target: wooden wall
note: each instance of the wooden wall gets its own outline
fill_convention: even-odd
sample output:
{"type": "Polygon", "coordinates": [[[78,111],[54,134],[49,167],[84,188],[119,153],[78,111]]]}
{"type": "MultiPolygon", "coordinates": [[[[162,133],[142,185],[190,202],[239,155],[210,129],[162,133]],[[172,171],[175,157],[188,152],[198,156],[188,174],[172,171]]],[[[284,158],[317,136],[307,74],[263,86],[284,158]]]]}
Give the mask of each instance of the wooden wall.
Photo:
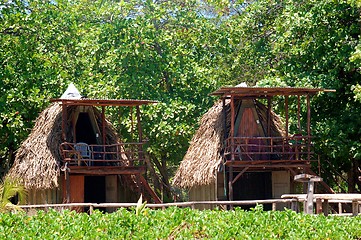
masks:
{"type": "MultiPolygon", "coordinates": [[[[211,185],[204,185],[192,187],[189,191],[189,201],[215,201],[216,199],[215,183],[211,185]]],[[[200,205],[196,205],[196,208],[199,209],[211,209],[215,207],[209,204],[202,204],[200,205]]]]}
{"type": "MultiPolygon", "coordinates": [[[[290,178],[290,172],[288,171],[273,171],[272,174],[272,197],[275,198],[282,198],[280,197],[284,194],[289,194],[290,192],[290,187],[291,183],[290,178]]],[[[277,204],[277,210],[283,210],[287,205],[288,204],[277,204]]]]}

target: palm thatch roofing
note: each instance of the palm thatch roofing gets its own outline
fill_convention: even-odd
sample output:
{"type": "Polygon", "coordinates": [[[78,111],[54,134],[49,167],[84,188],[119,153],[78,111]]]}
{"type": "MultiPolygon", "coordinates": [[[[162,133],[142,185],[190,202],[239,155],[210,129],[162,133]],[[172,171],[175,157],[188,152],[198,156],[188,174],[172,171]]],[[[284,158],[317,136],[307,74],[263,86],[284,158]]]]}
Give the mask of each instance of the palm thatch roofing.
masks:
{"type": "MultiPolygon", "coordinates": [[[[224,118],[223,105],[222,100],[218,100],[200,120],[200,126],[191,140],[190,145],[176,173],[172,184],[181,188],[189,188],[196,186],[214,184],[216,180],[218,170],[223,161],[222,154],[225,131],[227,131],[225,136],[228,136],[230,129],[230,100],[226,100],[225,109],[227,118],[225,122],[224,118]],[[226,121],[226,127],[223,126],[226,121]]],[[[271,128],[272,136],[283,136],[286,134],[282,129],[282,123],[279,117],[271,111],[271,128]]],[[[266,126],[267,112],[267,108],[260,102],[256,101],[256,106],[262,126],[266,126]]]]}
{"type": "MultiPolygon", "coordinates": [[[[27,139],[22,143],[16,154],[14,163],[8,173],[8,176],[19,179],[24,185],[26,189],[51,189],[59,186],[60,166],[61,157],[59,147],[62,142],[62,107],[60,103],[54,102],[39,115],[31,132],[27,139]]],[[[118,143],[119,139],[115,131],[109,122],[106,123],[106,144],[111,144],[118,143]]],[[[68,123],[70,124],[76,106],[68,107],[68,123]]],[[[94,114],[98,123],[101,121],[101,112],[94,107],[94,114]]],[[[68,141],[72,141],[71,131],[69,130],[67,136],[68,141]]]]}

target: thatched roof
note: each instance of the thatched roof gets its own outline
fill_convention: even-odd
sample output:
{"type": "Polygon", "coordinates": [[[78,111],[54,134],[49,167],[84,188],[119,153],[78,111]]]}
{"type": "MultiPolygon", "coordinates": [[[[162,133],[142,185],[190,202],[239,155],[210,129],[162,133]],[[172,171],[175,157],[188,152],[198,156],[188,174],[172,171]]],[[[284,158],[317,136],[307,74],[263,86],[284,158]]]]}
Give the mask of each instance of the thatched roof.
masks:
{"type": "MultiPolygon", "coordinates": [[[[58,103],[53,103],[41,113],[36,120],[35,125],[27,139],[22,143],[16,154],[14,163],[9,171],[8,176],[20,179],[24,184],[26,189],[48,189],[60,186],[59,185],[60,167],[59,163],[61,159],[59,147],[62,142],[61,134],[62,136],[62,106],[58,103]]],[[[111,124],[107,121],[106,128],[106,144],[118,143],[119,139],[111,124]]],[[[74,111],[75,106],[71,107],[68,107],[68,122],[70,125],[72,115],[74,111]]],[[[101,113],[94,107],[94,114],[98,123],[101,121],[101,113]]],[[[71,131],[68,128],[67,137],[68,141],[72,141],[71,131]]]]}
{"type": "Polygon", "coordinates": [[[175,175],[173,182],[174,185],[183,188],[188,188],[197,185],[207,185],[215,182],[217,169],[222,160],[221,152],[224,132],[224,118],[222,110],[222,101],[218,101],[202,118],[200,122],[200,126],[193,137],[187,152],[182,161],[175,175]]]}
{"type": "MultiPolygon", "coordinates": [[[[223,106],[221,99],[203,116],[200,122],[200,126],[193,137],[187,152],[182,161],[174,177],[173,184],[178,187],[185,188],[189,188],[194,186],[214,184],[216,180],[217,171],[222,161],[222,154],[224,135],[224,114],[222,110],[223,106]]],[[[284,132],[282,129],[282,123],[279,117],[271,111],[271,126],[272,136],[284,136],[284,132]]],[[[267,116],[267,108],[260,102],[256,101],[256,107],[261,122],[265,127],[267,116]]],[[[227,113],[226,126],[227,136],[229,135],[230,123],[230,105],[227,101],[225,107],[227,113]]],[[[236,109],[238,109],[240,102],[236,102],[236,109]]]]}
{"type": "Polygon", "coordinates": [[[60,169],[58,163],[60,159],[59,146],[61,142],[61,113],[62,109],[59,104],[53,104],[43,111],[36,120],[36,123],[27,139],[23,142],[17,151],[14,163],[8,174],[12,177],[15,177],[23,181],[26,189],[47,189],[59,186],[58,185],[58,177],[60,174],[60,169]]]}

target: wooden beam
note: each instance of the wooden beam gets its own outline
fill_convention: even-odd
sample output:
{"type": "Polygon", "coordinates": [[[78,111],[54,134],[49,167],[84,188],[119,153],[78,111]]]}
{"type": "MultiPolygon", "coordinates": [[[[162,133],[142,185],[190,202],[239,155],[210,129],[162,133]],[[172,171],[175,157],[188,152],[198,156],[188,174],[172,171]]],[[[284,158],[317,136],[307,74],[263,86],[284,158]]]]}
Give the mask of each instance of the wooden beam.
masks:
{"type": "Polygon", "coordinates": [[[141,174],[145,172],[145,167],[141,166],[101,166],[93,167],[95,166],[90,167],[84,166],[69,166],[70,172],[70,174],[74,174],[95,175],[126,175],[141,174]]]}
{"type": "Polygon", "coordinates": [[[249,169],[249,167],[245,167],[242,171],[238,173],[236,177],[233,179],[232,184],[234,184],[243,174],[244,173],[249,169]]]}
{"type": "Polygon", "coordinates": [[[140,179],[142,184],[147,191],[152,197],[154,201],[154,202],[159,204],[163,202],[161,200],[149,185],[145,178],[141,175],[140,174],[140,179]]]}

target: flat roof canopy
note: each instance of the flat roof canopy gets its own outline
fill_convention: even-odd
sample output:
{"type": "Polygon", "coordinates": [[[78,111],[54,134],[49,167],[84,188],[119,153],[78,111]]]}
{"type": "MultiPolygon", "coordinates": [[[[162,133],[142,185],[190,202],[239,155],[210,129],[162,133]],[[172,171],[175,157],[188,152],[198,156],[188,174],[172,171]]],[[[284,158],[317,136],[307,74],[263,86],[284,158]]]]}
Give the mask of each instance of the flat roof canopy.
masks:
{"type": "Polygon", "coordinates": [[[79,99],[64,99],[58,98],[60,99],[52,99],[49,101],[54,102],[60,102],[65,105],[69,105],[90,106],[130,106],[128,107],[135,106],[147,105],[150,104],[157,103],[157,101],[145,100],[122,99],[89,99],[85,98],[79,99]]]}
{"type": "Polygon", "coordinates": [[[252,97],[256,97],[260,98],[265,97],[279,96],[296,95],[314,95],[320,92],[336,92],[332,89],[311,88],[307,88],[285,87],[222,87],[217,90],[211,93],[211,95],[219,96],[224,97],[231,96],[252,97]]]}

